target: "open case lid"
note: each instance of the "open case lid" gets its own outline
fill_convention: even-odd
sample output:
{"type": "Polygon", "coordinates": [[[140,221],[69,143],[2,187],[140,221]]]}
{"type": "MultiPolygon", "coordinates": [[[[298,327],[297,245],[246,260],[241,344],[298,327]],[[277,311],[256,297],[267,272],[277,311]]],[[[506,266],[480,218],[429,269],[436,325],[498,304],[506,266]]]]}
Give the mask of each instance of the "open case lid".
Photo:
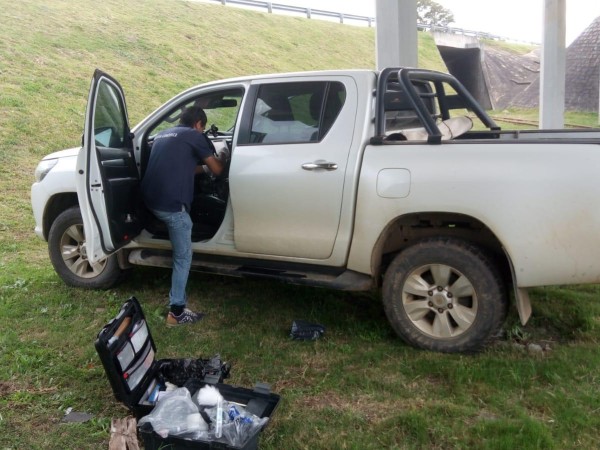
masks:
{"type": "Polygon", "coordinates": [[[108,377],[116,399],[130,408],[138,404],[140,399],[148,388],[156,370],[155,353],[156,349],[140,304],[134,296],[124,303],[116,317],[106,324],[98,334],[95,346],[108,377]]]}

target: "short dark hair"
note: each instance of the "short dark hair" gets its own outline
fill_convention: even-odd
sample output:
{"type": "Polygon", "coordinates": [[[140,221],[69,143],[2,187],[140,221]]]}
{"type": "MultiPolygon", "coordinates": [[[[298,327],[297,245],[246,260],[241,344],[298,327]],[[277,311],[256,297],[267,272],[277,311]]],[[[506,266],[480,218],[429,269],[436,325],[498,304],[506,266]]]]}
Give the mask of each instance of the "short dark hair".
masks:
{"type": "Polygon", "coordinates": [[[184,126],[193,127],[197,122],[201,122],[202,126],[206,126],[207,118],[206,114],[202,108],[197,106],[192,106],[185,108],[180,117],[179,123],[184,126]]]}

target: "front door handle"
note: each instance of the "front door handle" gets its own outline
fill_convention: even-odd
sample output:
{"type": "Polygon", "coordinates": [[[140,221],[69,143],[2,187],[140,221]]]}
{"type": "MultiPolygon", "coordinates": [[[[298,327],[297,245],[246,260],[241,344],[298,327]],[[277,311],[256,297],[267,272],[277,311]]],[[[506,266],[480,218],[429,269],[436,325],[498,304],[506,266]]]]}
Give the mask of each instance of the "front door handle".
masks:
{"type": "Polygon", "coordinates": [[[328,171],[332,171],[335,170],[339,167],[336,163],[324,161],[325,160],[317,160],[317,161],[301,164],[303,165],[301,167],[305,170],[311,170],[309,171],[321,169],[328,171]]]}

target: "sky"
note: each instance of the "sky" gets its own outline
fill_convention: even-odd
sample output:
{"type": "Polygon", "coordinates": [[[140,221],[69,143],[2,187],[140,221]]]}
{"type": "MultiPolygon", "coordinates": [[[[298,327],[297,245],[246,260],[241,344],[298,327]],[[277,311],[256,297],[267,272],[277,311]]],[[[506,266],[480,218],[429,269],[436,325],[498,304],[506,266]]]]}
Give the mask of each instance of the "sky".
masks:
{"type": "MultiPolygon", "coordinates": [[[[544,0],[435,0],[454,14],[455,22],[449,26],[475,31],[485,32],[519,41],[531,43],[540,43],[542,39],[543,8],[544,0]]],[[[583,32],[600,14],[600,0],[566,0],[566,42],[567,46],[583,32]]],[[[286,4],[357,15],[375,17],[375,0],[276,0],[272,3],[286,4]]]]}

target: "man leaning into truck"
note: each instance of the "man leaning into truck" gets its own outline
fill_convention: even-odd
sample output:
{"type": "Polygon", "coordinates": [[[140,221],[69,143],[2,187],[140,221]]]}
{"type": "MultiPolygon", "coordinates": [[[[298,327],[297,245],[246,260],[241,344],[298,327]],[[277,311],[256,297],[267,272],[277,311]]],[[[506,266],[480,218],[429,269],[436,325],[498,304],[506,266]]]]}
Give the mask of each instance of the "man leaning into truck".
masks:
{"type": "Polygon", "coordinates": [[[194,193],[194,175],[202,170],[203,163],[217,176],[224,170],[226,154],[216,158],[204,133],[207,117],[203,109],[197,106],[192,106],[185,109],[181,115],[179,124],[156,135],[149,160],[141,186],[142,193],[145,204],[155,216],[166,224],[171,242],[173,255],[171,287],[169,295],[170,310],[166,318],[167,327],[190,323],[194,323],[202,319],[203,315],[187,308],[186,287],[192,260],[192,243],[191,236],[193,223],[189,214],[194,193]]]}

